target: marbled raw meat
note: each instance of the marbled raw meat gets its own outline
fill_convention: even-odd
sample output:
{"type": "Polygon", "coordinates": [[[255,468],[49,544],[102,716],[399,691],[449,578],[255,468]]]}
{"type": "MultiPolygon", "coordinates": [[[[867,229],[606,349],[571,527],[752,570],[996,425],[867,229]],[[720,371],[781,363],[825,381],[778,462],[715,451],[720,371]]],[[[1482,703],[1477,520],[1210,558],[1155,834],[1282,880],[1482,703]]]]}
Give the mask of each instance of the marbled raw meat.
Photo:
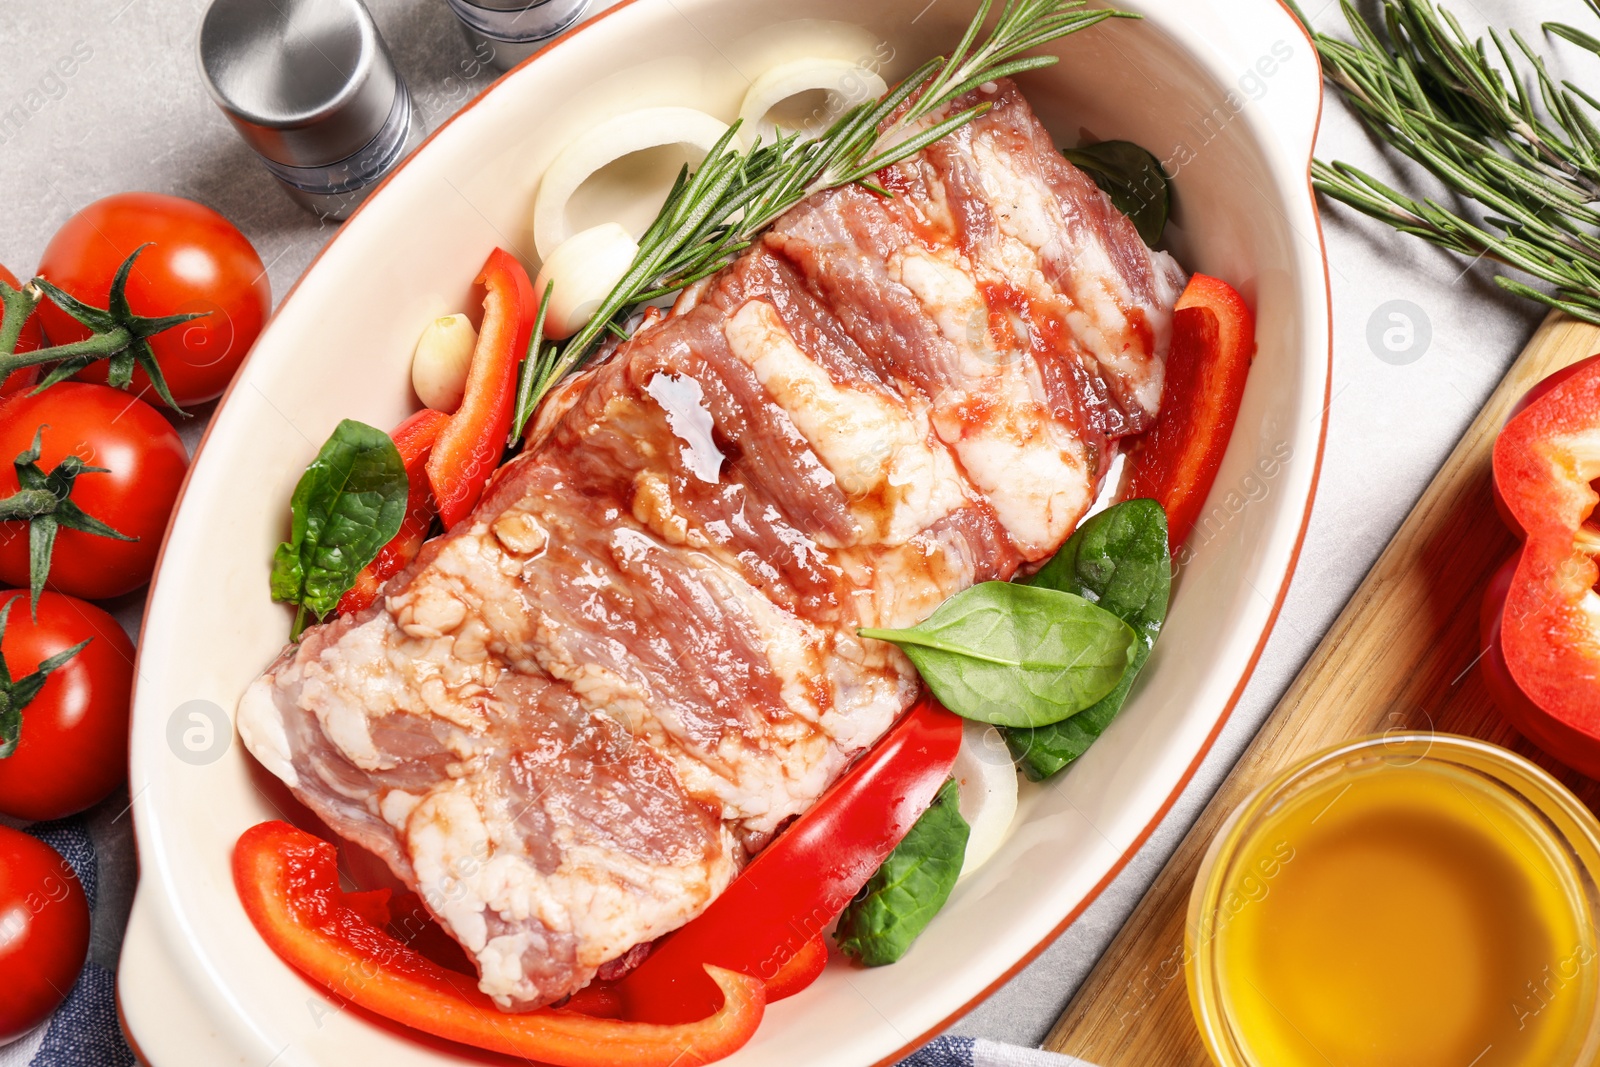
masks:
{"type": "Polygon", "coordinates": [[[547,1004],[580,988],[602,967],[697,915],[777,829],[808,806],[914,700],[919,681],[897,649],[855,637],[857,627],[914,625],[952,593],[1050,555],[1086,510],[1119,438],[1148,428],[1157,413],[1173,306],[1184,277],[1168,255],[1151,251],[1085,175],[1063,160],[1013,84],[1002,82],[971,94],[995,106],[978,120],[880,176],[892,199],[853,186],[817,194],[784,216],[737,262],[687,292],[543,411],[535,444],[504,469],[470,518],[431,543],[367,611],[312,629],[254,684],[240,705],[239,728],[250,750],[338,833],[383,858],[477,962],[482,989],[508,1010],[547,1004]]]}

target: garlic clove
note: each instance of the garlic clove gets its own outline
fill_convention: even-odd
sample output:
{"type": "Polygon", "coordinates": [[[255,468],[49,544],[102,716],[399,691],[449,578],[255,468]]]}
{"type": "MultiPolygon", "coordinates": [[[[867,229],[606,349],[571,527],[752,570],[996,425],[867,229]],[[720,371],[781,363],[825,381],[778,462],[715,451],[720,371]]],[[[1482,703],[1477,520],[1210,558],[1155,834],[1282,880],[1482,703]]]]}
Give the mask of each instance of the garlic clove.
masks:
{"type": "Polygon", "coordinates": [[[542,298],[548,286],[553,285],[545,321],[545,337],[558,340],[571,336],[585,325],[629,269],[639,251],[639,247],[627,230],[617,223],[604,223],[573,235],[554,248],[541,266],[534,284],[534,291],[542,298]]]}
{"type": "Polygon", "coordinates": [[[477,333],[466,315],[457,313],[441,317],[430,322],[419,337],[413,357],[411,372],[413,388],[425,407],[448,413],[453,412],[462,404],[471,361],[477,343],[477,333]]]}

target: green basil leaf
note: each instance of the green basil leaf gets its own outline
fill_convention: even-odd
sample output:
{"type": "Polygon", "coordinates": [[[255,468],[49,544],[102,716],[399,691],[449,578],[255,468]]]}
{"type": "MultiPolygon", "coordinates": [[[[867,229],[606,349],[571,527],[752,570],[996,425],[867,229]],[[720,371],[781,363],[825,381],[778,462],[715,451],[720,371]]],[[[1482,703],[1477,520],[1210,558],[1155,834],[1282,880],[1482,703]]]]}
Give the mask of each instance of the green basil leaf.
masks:
{"type": "Polygon", "coordinates": [[[303,533],[290,542],[280,543],[274,553],[270,584],[273,601],[299,603],[304,582],[304,574],[297,545],[303,541],[303,533]]]}
{"type": "Polygon", "coordinates": [[[1117,616],[1070,592],[993,580],[976,585],[946,600],[928,619],[913,628],[896,630],[863,629],[860,636],[895,642],[911,660],[933,693],[945,706],[963,717],[1002,726],[1038,726],[1061,720],[1095,703],[1113,689],[1126,671],[1138,644],[1134,631],[1117,616]]]}
{"type": "Polygon", "coordinates": [[[1091,708],[1060,722],[1039,728],[1002,729],[1002,733],[1017,765],[1030,781],[1043,781],[1060,772],[1084,754],[1092,743],[1101,735],[1118,713],[1127,694],[1120,686],[1091,708]]]}
{"type": "Polygon", "coordinates": [[[902,958],[947,900],[961,871],[970,830],[960,814],[958,785],[953,778],[945,782],[932,803],[868,882],[841,914],[834,935],[840,949],[870,967],[891,964],[902,958]]]}
{"type": "Polygon", "coordinates": [[[1085,521],[1056,555],[1029,580],[1030,584],[1082,595],[1132,625],[1139,638],[1132,664],[1116,687],[1094,705],[1065,720],[1041,727],[1002,730],[1012,753],[1029,778],[1037,781],[1054,775],[1082,754],[1119,712],[1150,653],[1166,617],[1172,579],[1166,517],[1158,502],[1141,498],[1120,503],[1085,521]]]}
{"type": "Polygon", "coordinates": [[[375,428],[348,418],[340,423],[298,483],[291,502],[291,538],[275,550],[271,580],[272,598],[300,606],[291,639],[298,639],[308,610],[320,619],[331,613],[362,571],[399,531],[407,505],[408,482],[402,459],[390,436],[375,428]]]}
{"type": "Polygon", "coordinates": [[[1153,247],[1160,239],[1168,218],[1170,203],[1170,183],[1158,159],[1142,147],[1127,141],[1105,141],[1075,149],[1062,149],[1063,156],[1090,176],[1117,208],[1132,220],[1145,244],[1153,247]]]}

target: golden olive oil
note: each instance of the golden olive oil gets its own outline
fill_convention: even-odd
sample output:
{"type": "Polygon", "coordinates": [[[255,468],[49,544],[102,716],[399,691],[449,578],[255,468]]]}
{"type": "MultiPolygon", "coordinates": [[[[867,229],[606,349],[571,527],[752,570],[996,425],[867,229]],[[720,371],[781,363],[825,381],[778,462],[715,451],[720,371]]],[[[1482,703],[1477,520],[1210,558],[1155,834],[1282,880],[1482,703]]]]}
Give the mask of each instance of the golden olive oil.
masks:
{"type": "Polygon", "coordinates": [[[1407,766],[1375,759],[1371,766],[1300,791],[1262,818],[1231,869],[1214,936],[1219,988],[1236,1033],[1253,1063],[1278,1067],[1535,1067],[1568,1061],[1585,1038],[1596,993],[1596,942],[1573,863],[1538,819],[1467,770],[1426,760],[1407,766]]]}

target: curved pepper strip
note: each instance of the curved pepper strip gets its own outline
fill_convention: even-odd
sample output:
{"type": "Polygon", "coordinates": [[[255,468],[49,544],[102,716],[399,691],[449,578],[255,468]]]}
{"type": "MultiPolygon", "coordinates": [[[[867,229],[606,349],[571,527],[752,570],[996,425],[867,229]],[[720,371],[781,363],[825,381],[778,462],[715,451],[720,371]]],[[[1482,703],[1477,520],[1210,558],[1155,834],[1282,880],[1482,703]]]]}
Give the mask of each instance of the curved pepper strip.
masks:
{"type": "Polygon", "coordinates": [[[703,1016],[716,1003],[717,989],[704,975],[710,964],[769,981],[833,921],[909,831],[948,778],[961,743],[963,721],[926,695],[807,811],[758,854],[700,916],[658,942],[648,958],[619,982],[629,1018],[671,1024],[703,1016]]]}
{"type": "MultiPolygon", "coordinates": [[[[334,846],[281,821],[255,825],[240,837],[233,856],[233,874],[239,897],[256,929],[279,956],[326,990],[382,1017],[444,1039],[561,1067],[663,1067],[709,1063],[725,1057],[744,1045],[758,1028],[766,1004],[761,981],[717,968],[706,968],[723,1001],[711,1016],[678,1027],[616,1021],[549,1009],[515,1015],[500,1011],[470,977],[444,969],[380,929],[349,904],[339,886],[334,846]]],[[[372,915],[375,901],[362,901],[362,910],[372,915]]]]}
{"type": "Polygon", "coordinates": [[[1197,521],[1218,472],[1236,421],[1255,348],[1255,318],[1241,296],[1223,281],[1201,274],[1194,274],[1175,306],[1172,347],[1167,361],[1159,421],[1129,456],[1129,477],[1123,499],[1150,498],[1161,503],[1168,517],[1169,541],[1174,553],[1183,545],[1197,521]]]}
{"type": "Polygon", "coordinates": [[[815,982],[825,969],[828,958],[828,950],[825,938],[820,935],[802,945],[800,950],[778,969],[777,973],[765,983],[768,1003],[772,1003],[798,994],[815,982]]]}
{"type": "Polygon", "coordinates": [[[404,420],[390,435],[401,457],[408,479],[408,496],[405,516],[397,534],[359,574],[354,585],[341,599],[337,607],[339,615],[361,611],[372,603],[383,583],[410,563],[420,551],[430,529],[436,512],[425,467],[435,441],[451,416],[432,409],[422,409],[404,420]]]}
{"type": "Polygon", "coordinates": [[[471,361],[463,400],[438,437],[426,466],[441,520],[447,530],[470,514],[500,461],[513,416],[518,370],[529,344],[537,314],[537,304],[527,272],[515,258],[501,248],[494,249],[474,283],[486,287],[482,325],[471,361]]]}
{"type": "Polygon", "coordinates": [[[1500,619],[1500,645],[1508,671],[1523,694],[1549,718],[1550,738],[1533,737],[1560,759],[1570,743],[1600,757],[1600,597],[1594,589],[1600,574],[1600,529],[1588,522],[1600,498],[1591,483],[1600,476],[1600,363],[1592,363],[1562,379],[1507,423],[1494,445],[1493,466],[1496,488],[1526,540],[1506,591],[1500,619]]]}

